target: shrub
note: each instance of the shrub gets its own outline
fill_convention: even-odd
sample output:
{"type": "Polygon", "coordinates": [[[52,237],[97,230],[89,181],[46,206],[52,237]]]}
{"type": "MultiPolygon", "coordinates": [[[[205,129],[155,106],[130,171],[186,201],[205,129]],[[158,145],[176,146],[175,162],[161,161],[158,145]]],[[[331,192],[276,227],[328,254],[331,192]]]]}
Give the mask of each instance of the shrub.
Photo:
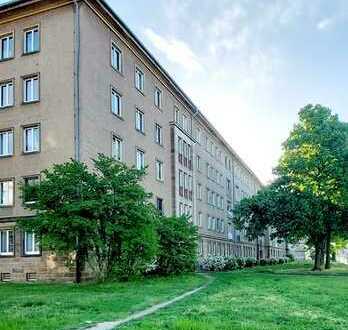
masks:
{"type": "Polygon", "coordinates": [[[271,259],[270,258],[268,262],[270,265],[274,265],[278,263],[277,259],[272,258],[271,259]]]}
{"type": "Polygon", "coordinates": [[[266,266],[267,264],[267,260],[265,259],[261,259],[260,258],[259,263],[261,266],[266,266]]]}
{"type": "Polygon", "coordinates": [[[221,271],[226,270],[227,260],[222,256],[216,256],[208,255],[207,257],[200,259],[199,264],[199,268],[204,271],[221,271]]]}
{"type": "Polygon", "coordinates": [[[278,261],[279,264],[283,264],[287,261],[283,258],[279,258],[278,261]]]}
{"type": "Polygon", "coordinates": [[[225,270],[230,271],[230,270],[234,270],[238,269],[239,266],[238,265],[236,258],[232,256],[227,256],[229,257],[225,257],[225,262],[226,262],[225,266],[225,270]]]}
{"type": "Polygon", "coordinates": [[[192,271],[194,270],[197,258],[197,245],[198,235],[197,228],[185,217],[162,217],[158,226],[159,246],[157,257],[157,272],[163,275],[176,274],[192,271]]]}
{"type": "Polygon", "coordinates": [[[238,268],[241,269],[243,269],[245,266],[245,261],[244,259],[239,257],[239,258],[236,259],[237,265],[238,263],[238,268]]]}
{"type": "Polygon", "coordinates": [[[250,258],[246,258],[245,261],[245,267],[249,267],[248,268],[256,266],[257,262],[258,261],[254,258],[248,257],[250,258]]]}

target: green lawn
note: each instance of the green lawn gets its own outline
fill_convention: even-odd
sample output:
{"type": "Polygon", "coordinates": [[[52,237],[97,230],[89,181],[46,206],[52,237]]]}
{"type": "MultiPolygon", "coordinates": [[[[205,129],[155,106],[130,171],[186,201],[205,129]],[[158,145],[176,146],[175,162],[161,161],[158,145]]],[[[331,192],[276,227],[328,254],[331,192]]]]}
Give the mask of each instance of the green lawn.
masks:
{"type": "MultiPolygon", "coordinates": [[[[311,273],[310,265],[292,264],[257,268],[227,273],[210,274],[216,279],[207,288],[190,297],[139,321],[133,322],[120,329],[124,330],[199,330],[256,329],[273,330],[277,329],[308,330],[348,329],[348,266],[336,265],[332,270],[319,273],[311,273]]],[[[187,275],[165,279],[160,278],[128,283],[84,284],[80,286],[72,284],[0,284],[0,330],[31,330],[76,329],[91,322],[116,320],[194,288],[206,283],[207,279],[199,275],[187,275]]]]}
{"type": "Polygon", "coordinates": [[[216,279],[207,289],[188,299],[159,312],[141,321],[134,322],[120,329],[125,330],[199,330],[256,329],[273,330],[277,329],[308,330],[348,329],[348,270],[346,266],[338,265],[328,272],[317,273],[313,274],[310,270],[310,265],[303,265],[294,264],[282,266],[264,267],[230,273],[220,273],[215,275],[216,279]]]}
{"type": "Polygon", "coordinates": [[[197,287],[206,282],[205,278],[199,275],[187,275],[183,276],[161,279],[149,279],[142,281],[128,283],[84,284],[80,286],[73,284],[18,284],[8,283],[0,284],[0,330],[32,330],[75,329],[89,321],[93,322],[118,319],[125,317],[130,313],[141,310],[152,305],[168,299],[193,288],[197,287]]]}

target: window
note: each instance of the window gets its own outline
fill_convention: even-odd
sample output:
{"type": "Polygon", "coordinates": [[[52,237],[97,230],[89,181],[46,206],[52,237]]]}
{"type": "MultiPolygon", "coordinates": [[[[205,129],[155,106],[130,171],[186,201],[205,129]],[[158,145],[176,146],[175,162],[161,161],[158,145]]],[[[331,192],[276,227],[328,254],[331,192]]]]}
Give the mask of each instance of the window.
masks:
{"type": "Polygon", "coordinates": [[[202,212],[199,212],[197,215],[197,226],[200,226],[198,227],[202,226],[202,220],[203,216],[202,212]]]}
{"type": "Polygon", "coordinates": [[[111,107],[112,113],[120,117],[122,116],[122,106],[121,95],[114,89],[112,89],[111,94],[111,107]]]}
{"type": "Polygon", "coordinates": [[[138,149],[136,151],[136,168],[139,170],[141,170],[145,168],[145,154],[142,150],[138,149]]]}
{"type": "Polygon", "coordinates": [[[0,157],[5,156],[9,156],[13,155],[13,131],[11,130],[7,130],[9,131],[4,131],[0,132],[0,157]]]}
{"type": "Polygon", "coordinates": [[[13,106],[14,102],[13,83],[14,82],[8,82],[4,83],[1,83],[0,86],[0,108],[9,107],[9,106],[13,106]]]}
{"type": "Polygon", "coordinates": [[[163,162],[159,160],[156,160],[156,179],[160,181],[163,181],[164,180],[163,169],[163,162]]]}
{"type": "Polygon", "coordinates": [[[156,201],[156,206],[158,211],[162,214],[163,214],[163,199],[161,198],[157,198],[156,201]]]}
{"type": "Polygon", "coordinates": [[[1,37],[0,42],[0,60],[3,60],[11,58],[14,56],[14,39],[12,34],[9,35],[1,37]]]}
{"type": "Polygon", "coordinates": [[[35,196],[35,192],[36,191],[32,190],[35,185],[39,183],[39,176],[32,176],[28,177],[25,177],[24,180],[24,184],[26,188],[31,187],[33,187],[29,190],[30,191],[26,190],[24,196],[24,203],[27,204],[34,204],[37,199],[35,196]]]}
{"type": "Polygon", "coordinates": [[[38,101],[39,99],[39,78],[36,74],[36,76],[29,77],[24,79],[23,81],[23,85],[24,95],[23,93],[24,100],[23,100],[25,103],[38,101]]]}
{"type": "Polygon", "coordinates": [[[196,158],[196,166],[198,171],[201,171],[201,159],[199,155],[197,155],[196,158]]]}
{"type": "Polygon", "coordinates": [[[13,230],[1,230],[0,233],[0,255],[3,256],[13,256],[14,254],[14,234],[13,230]]]}
{"type": "Polygon", "coordinates": [[[119,161],[122,161],[123,157],[122,158],[123,148],[123,143],[122,139],[116,136],[113,136],[112,139],[112,157],[119,161]]]}
{"type": "Polygon", "coordinates": [[[202,200],[202,185],[198,183],[197,186],[197,196],[198,200],[202,200]]]}
{"type": "Polygon", "coordinates": [[[180,117],[180,112],[179,108],[175,106],[174,108],[175,122],[180,125],[180,119],[181,115],[180,117]]]}
{"type": "Polygon", "coordinates": [[[115,43],[112,43],[111,50],[111,64],[113,68],[120,72],[122,72],[122,54],[121,50],[117,47],[115,43]]]}
{"type": "Polygon", "coordinates": [[[179,171],[179,179],[178,177],[179,183],[179,195],[182,196],[183,196],[184,183],[183,176],[184,178],[183,173],[180,169],[179,171]]]}
{"type": "Polygon", "coordinates": [[[188,131],[188,119],[186,115],[183,115],[183,121],[182,126],[185,131],[188,131]]]}
{"type": "Polygon", "coordinates": [[[27,54],[39,51],[39,43],[40,45],[39,36],[39,29],[38,27],[34,27],[34,28],[26,30],[24,33],[24,53],[27,54]]]}
{"type": "Polygon", "coordinates": [[[160,145],[163,145],[163,138],[162,127],[158,124],[156,122],[155,127],[155,142],[160,145]]]}
{"type": "Polygon", "coordinates": [[[25,232],[24,235],[24,254],[27,255],[39,255],[40,253],[39,242],[37,238],[35,233],[29,232],[25,232]]]}
{"type": "Polygon", "coordinates": [[[162,105],[162,92],[159,88],[155,88],[154,101],[156,107],[160,109],[161,109],[162,105]]]}
{"type": "Polygon", "coordinates": [[[23,130],[23,152],[25,153],[38,152],[40,149],[40,127],[38,126],[33,126],[31,127],[25,127],[23,130]]]}
{"type": "Polygon", "coordinates": [[[136,124],[135,126],[137,131],[144,133],[145,127],[144,117],[144,113],[138,109],[136,111],[136,124]]]}
{"type": "Polygon", "coordinates": [[[144,92],[144,73],[138,68],[136,68],[135,73],[135,86],[139,91],[144,92]]]}
{"type": "Polygon", "coordinates": [[[0,184],[0,206],[13,206],[14,188],[14,184],[13,180],[9,180],[5,181],[1,181],[0,184]]]}

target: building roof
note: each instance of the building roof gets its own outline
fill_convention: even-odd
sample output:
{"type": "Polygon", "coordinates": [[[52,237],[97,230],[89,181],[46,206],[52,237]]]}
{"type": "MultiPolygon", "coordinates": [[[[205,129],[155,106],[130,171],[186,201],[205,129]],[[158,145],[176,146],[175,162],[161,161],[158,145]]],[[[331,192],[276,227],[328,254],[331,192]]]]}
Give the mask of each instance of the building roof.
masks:
{"type": "MultiPolygon", "coordinates": [[[[205,122],[211,132],[234,156],[249,172],[258,182],[261,186],[263,184],[256,175],[250,168],[241,158],[206,117],[204,115],[184,91],[180,87],[170,75],[162,66],[152,54],[136,36],[127,25],[115,12],[108,4],[106,0],[95,0],[113,19],[117,25],[121,27],[135,44],[152,64],[153,64],[170,83],[172,88],[180,95],[193,113],[201,118],[203,122],[205,122]]],[[[13,9],[39,2],[45,0],[12,0],[0,5],[0,12],[6,12],[13,9]]]]}

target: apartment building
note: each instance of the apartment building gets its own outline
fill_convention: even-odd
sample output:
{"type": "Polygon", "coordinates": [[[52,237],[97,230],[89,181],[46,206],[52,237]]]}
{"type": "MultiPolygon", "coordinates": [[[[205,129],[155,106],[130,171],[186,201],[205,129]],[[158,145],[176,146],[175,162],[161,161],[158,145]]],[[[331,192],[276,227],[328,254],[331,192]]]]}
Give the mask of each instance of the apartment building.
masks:
{"type": "Polygon", "coordinates": [[[17,0],[0,6],[0,272],[2,280],[63,279],[71,277],[63,258],[42,250],[34,234],[19,231],[15,226],[17,218],[31,217],[22,201],[18,187],[20,183],[30,184],[40,179],[40,172],[55,163],[61,163],[73,158],[89,163],[98,152],[113,156],[131,166],[148,167],[148,174],[143,183],[146,189],[153,193],[153,202],[163,214],[188,214],[198,227],[201,235],[199,254],[204,255],[210,254],[267,257],[285,255],[284,247],[274,244],[266,238],[253,242],[248,241],[243,233],[235,230],[231,220],[234,205],[243,197],[254,194],[262,185],[258,179],[151,54],[103,0],[17,0]]]}

